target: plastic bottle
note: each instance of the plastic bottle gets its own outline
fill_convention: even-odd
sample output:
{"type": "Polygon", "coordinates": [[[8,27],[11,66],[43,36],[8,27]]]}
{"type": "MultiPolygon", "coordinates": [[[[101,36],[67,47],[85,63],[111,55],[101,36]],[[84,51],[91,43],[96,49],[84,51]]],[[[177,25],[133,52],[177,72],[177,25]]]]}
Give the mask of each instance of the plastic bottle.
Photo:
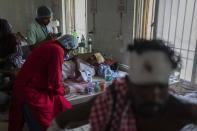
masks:
{"type": "Polygon", "coordinates": [[[95,82],[94,91],[95,93],[96,91],[96,93],[100,91],[99,82],[95,82]]]}
{"type": "Polygon", "coordinates": [[[71,34],[73,37],[74,35],[74,37],[77,41],[78,43],[79,41],[79,36],[77,32],[76,31],[75,29],[71,34]]]}
{"type": "Polygon", "coordinates": [[[85,93],[88,94],[92,94],[94,91],[93,85],[90,81],[85,89],[85,93]]]}
{"type": "Polygon", "coordinates": [[[87,82],[91,82],[90,83],[92,82],[92,77],[91,72],[87,71],[86,73],[88,74],[86,74],[87,78],[87,82]]]}
{"type": "Polygon", "coordinates": [[[112,69],[111,71],[110,67],[107,67],[105,70],[105,81],[109,82],[109,80],[110,82],[113,78],[112,74],[113,75],[112,69]]]}
{"type": "Polygon", "coordinates": [[[81,43],[80,41],[78,48],[78,53],[85,53],[85,39],[84,35],[82,35],[81,39],[81,43]]]}
{"type": "Polygon", "coordinates": [[[79,37],[75,29],[72,33],[72,35],[78,39],[79,37]]]}
{"type": "Polygon", "coordinates": [[[81,37],[81,43],[85,43],[85,38],[83,34],[81,37]]]}
{"type": "Polygon", "coordinates": [[[92,32],[89,32],[88,37],[88,53],[91,53],[92,51],[92,45],[93,41],[92,36],[92,32]]]}

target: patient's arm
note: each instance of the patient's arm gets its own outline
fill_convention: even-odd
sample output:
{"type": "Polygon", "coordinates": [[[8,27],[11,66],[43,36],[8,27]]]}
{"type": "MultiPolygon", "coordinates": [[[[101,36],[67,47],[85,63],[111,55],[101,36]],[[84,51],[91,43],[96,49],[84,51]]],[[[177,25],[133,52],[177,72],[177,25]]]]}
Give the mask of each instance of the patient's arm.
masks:
{"type": "Polygon", "coordinates": [[[88,123],[88,121],[91,109],[92,104],[93,104],[96,97],[96,96],[94,97],[90,100],[84,103],[79,104],[75,105],[72,106],[74,107],[70,110],[66,110],[68,111],[62,113],[56,117],[56,120],[55,118],[57,124],[61,129],[68,128],[73,128],[81,126],[88,123]]]}

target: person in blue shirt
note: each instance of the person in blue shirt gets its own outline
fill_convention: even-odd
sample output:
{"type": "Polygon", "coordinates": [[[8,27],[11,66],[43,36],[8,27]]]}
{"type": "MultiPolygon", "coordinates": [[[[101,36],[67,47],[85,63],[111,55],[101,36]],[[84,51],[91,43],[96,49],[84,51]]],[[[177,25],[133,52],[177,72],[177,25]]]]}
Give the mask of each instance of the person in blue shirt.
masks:
{"type": "Polygon", "coordinates": [[[31,44],[31,47],[34,47],[46,40],[50,40],[54,38],[55,36],[52,32],[51,34],[50,27],[48,26],[51,20],[52,14],[52,13],[51,9],[46,6],[41,6],[37,8],[37,15],[36,17],[31,24],[28,29],[27,34],[27,41],[30,46],[31,44]]]}

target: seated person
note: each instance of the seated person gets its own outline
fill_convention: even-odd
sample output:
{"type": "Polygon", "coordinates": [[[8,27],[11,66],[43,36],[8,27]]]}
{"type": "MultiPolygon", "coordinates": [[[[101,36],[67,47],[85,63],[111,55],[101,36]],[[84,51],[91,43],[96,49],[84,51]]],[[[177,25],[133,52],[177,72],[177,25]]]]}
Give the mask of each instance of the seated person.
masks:
{"type": "Polygon", "coordinates": [[[129,71],[129,75],[122,79],[116,80],[108,89],[104,94],[97,97],[90,113],[91,104],[87,105],[86,102],[86,108],[79,108],[72,111],[62,113],[62,115],[57,117],[53,122],[51,126],[48,131],[57,131],[66,127],[73,123],[77,124],[85,120],[88,120],[90,114],[90,124],[91,128],[90,131],[179,131],[185,126],[191,123],[193,124],[197,124],[197,105],[187,102],[181,100],[171,95],[168,91],[169,81],[169,77],[172,72],[179,66],[180,62],[180,57],[175,55],[174,51],[165,45],[164,41],[156,40],[135,40],[133,44],[128,46],[128,65],[130,66],[129,71]],[[86,115],[85,113],[81,118],[75,117],[69,120],[65,117],[68,112],[71,116],[75,116],[75,114],[86,111],[86,115]]]}
{"type": "Polygon", "coordinates": [[[13,82],[18,71],[18,70],[22,65],[22,52],[20,42],[18,38],[15,34],[13,34],[10,26],[6,19],[0,19],[0,60],[0,76],[1,74],[0,81],[0,89],[1,93],[0,102],[2,99],[2,103],[1,101],[0,104],[2,108],[5,107],[4,109],[6,109],[6,108],[9,103],[9,98],[12,91],[13,82]]]}
{"type": "Polygon", "coordinates": [[[11,28],[6,19],[0,19],[0,27],[1,25],[0,32],[0,57],[1,61],[0,68],[9,68],[7,69],[14,68],[20,68],[22,65],[22,52],[19,37],[16,35],[12,33],[11,28]]]}

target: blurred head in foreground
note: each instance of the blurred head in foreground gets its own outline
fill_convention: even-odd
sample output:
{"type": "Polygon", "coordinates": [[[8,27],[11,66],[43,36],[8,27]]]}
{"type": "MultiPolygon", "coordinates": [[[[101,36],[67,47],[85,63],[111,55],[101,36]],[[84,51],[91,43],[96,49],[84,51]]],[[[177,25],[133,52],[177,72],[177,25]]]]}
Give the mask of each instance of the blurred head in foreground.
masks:
{"type": "Polygon", "coordinates": [[[172,72],[179,67],[180,63],[180,56],[177,56],[173,50],[170,47],[166,46],[164,41],[160,40],[145,40],[142,39],[138,40],[134,40],[134,44],[128,45],[128,52],[127,61],[130,68],[129,69],[129,80],[131,85],[129,89],[128,94],[134,103],[133,105],[136,112],[143,116],[149,117],[154,116],[160,113],[164,108],[169,96],[168,91],[169,78],[172,72]]]}

